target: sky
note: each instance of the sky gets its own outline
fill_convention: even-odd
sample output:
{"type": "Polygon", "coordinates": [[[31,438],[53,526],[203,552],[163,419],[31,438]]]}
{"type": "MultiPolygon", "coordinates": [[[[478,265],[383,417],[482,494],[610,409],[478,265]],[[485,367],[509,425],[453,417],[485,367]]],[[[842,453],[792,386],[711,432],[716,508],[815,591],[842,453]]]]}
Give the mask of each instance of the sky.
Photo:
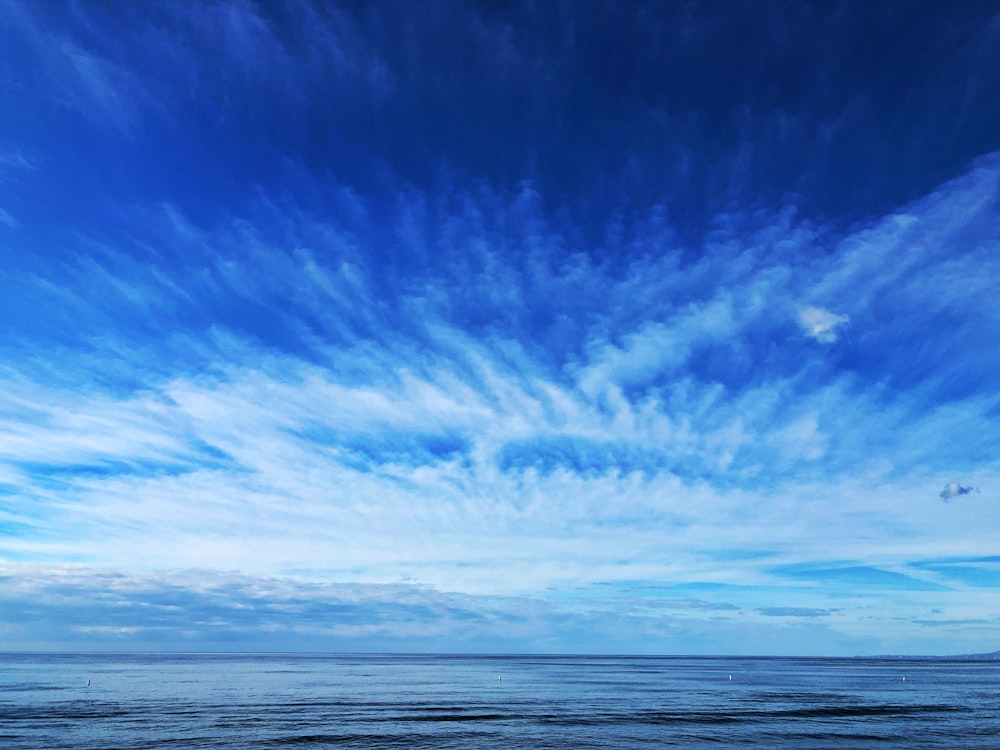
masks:
{"type": "Polygon", "coordinates": [[[82,3],[9,0],[0,5],[0,650],[149,651],[369,651],[814,655],[979,653],[1000,649],[1000,9],[991,2],[678,2],[462,1],[82,3]]]}

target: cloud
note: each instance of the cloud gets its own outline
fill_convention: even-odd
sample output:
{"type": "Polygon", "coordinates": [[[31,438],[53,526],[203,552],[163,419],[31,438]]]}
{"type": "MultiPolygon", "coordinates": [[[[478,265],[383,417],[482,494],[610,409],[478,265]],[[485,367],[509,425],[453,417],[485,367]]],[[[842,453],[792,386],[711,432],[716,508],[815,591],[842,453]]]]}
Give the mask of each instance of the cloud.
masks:
{"type": "Polygon", "coordinates": [[[931,572],[950,585],[978,588],[995,588],[1000,586],[1000,565],[996,559],[982,558],[962,562],[933,560],[927,561],[919,561],[912,563],[913,567],[922,570],[931,572]]]}
{"type": "Polygon", "coordinates": [[[75,25],[72,15],[56,20],[58,12],[48,15],[39,9],[16,2],[8,6],[13,34],[11,39],[16,47],[26,51],[15,69],[20,80],[28,82],[33,89],[32,97],[49,98],[54,105],[72,110],[98,124],[128,131],[137,118],[139,102],[150,99],[148,93],[136,74],[103,53],[88,46],[83,40],[99,27],[91,26],[86,30],[91,33],[76,34],[65,27],[75,25]]]}
{"type": "Polygon", "coordinates": [[[917,624],[924,627],[946,627],[988,625],[995,626],[998,620],[994,619],[979,618],[957,619],[950,619],[930,620],[914,618],[912,621],[917,624]]]}
{"type": "MultiPolygon", "coordinates": [[[[0,243],[0,349],[0,555],[9,560],[84,564],[177,582],[165,569],[240,570],[255,581],[300,576],[331,585],[315,595],[354,632],[373,635],[395,615],[451,632],[435,607],[453,605],[486,619],[491,595],[533,622],[533,634],[548,644],[573,616],[612,632],[680,633],[702,614],[831,609],[831,598],[849,596],[858,609],[801,631],[845,634],[883,604],[905,617],[946,599],[947,612],[976,613],[965,589],[994,582],[992,570],[919,567],[920,561],[994,550],[998,523],[966,503],[945,507],[926,492],[956,475],[985,488],[996,477],[999,352],[982,341],[998,324],[988,298],[996,252],[1000,154],[968,159],[998,145],[960,122],[904,131],[912,119],[948,117],[949,107],[914,107],[928,78],[907,80],[912,101],[834,86],[834,116],[761,69],[742,67],[735,88],[674,84],[648,72],[736,64],[715,30],[744,27],[742,10],[688,17],[634,14],[612,19],[600,8],[571,12],[575,33],[552,38],[543,28],[568,28],[560,15],[469,7],[416,18],[377,9],[360,13],[308,1],[270,7],[238,0],[119,13],[14,4],[0,39],[11,60],[12,132],[32,135],[0,150],[0,204],[0,232],[17,223],[16,243],[0,243]],[[376,587],[410,579],[433,592],[405,612],[380,603],[375,587],[356,595],[372,606],[351,611],[340,584],[376,587]],[[663,64],[592,68],[609,28],[663,64]],[[935,169],[865,181],[889,154],[924,154],[935,141],[935,169]],[[809,347],[837,342],[850,323],[852,344],[811,357],[809,347]],[[626,586],[666,585],[664,596],[629,595],[626,586]],[[608,599],[587,591],[594,579],[612,582],[608,599]],[[733,598],[719,606],[712,585],[733,587],[733,598]],[[887,133],[909,148],[879,149],[887,133]],[[591,81],[584,95],[566,82],[591,81]]],[[[202,581],[190,590],[215,592],[191,608],[225,621],[224,586],[202,581]]],[[[970,86],[954,86],[978,120],[1000,107],[970,86]]],[[[84,625],[97,633],[149,626],[116,613],[84,625]]],[[[250,609],[299,607],[306,588],[259,603],[239,594],[250,609]]],[[[838,68],[802,59],[803,82],[838,68]]],[[[951,81],[963,70],[951,52],[943,58],[951,81]]],[[[998,74],[982,65],[980,84],[998,74]]]]}
{"type": "Polygon", "coordinates": [[[815,608],[799,607],[763,607],[756,610],[760,614],[770,617],[802,617],[809,618],[830,616],[831,610],[815,608]]]}
{"type": "Polygon", "coordinates": [[[711,611],[739,611],[739,607],[731,603],[723,602],[708,601],[696,598],[685,598],[683,599],[668,599],[657,602],[657,605],[667,609],[687,609],[711,611]]]}
{"type": "MultiPolygon", "coordinates": [[[[612,576],[697,581],[706,571],[757,584],[771,575],[762,565],[705,567],[698,557],[777,550],[796,563],[840,554],[865,562],[874,536],[904,559],[918,559],[925,545],[946,543],[953,528],[919,521],[901,501],[900,478],[947,458],[952,468],[968,460],[968,433],[992,435],[996,393],[974,391],[953,402],[928,402],[919,391],[891,391],[773,345],[787,324],[773,309],[789,309],[818,278],[855,272],[841,253],[800,280],[767,259],[775,244],[808,242],[808,231],[770,215],[757,233],[727,235],[679,274],[675,255],[650,260],[643,248],[665,241],[670,232],[650,219],[625,232],[619,268],[563,252],[572,228],[538,213],[520,192],[508,195],[487,187],[445,197],[410,189],[401,193],[384,223],[403,233],[415,264],[361,250],[365,227],[285,208],[263,195],[245,218],[202,226],[173,206],[140,210],[122,221],[143,243],[78,241],[71,261],[18,275],[11,288],[39,300],[30,317],[0,333],[20,355],[2,373],[7,484],[32,501],[6,505],[8,522],[26,524],[33,532],[2,540],[7,554],[22,559],[73,559],[95,565],[238,567],[259,574],[311,569],[373,583],[407,577],[459,591],[513,593],[510,587],[564,585],[610,570],[612,576]],[[494,252],[503,242],[516,246],[505,259],[494,252]]],[[[932,584],[888,571],[863,573],[850,567],[823,573],[843,588],[921,590],[932,584]]],[[[909,211],[947,244],[951,236],[926,216],[944,219],[950,194],[965,196],[964,183],[936,198],[945,207],[909,211]]],[[[972,551],[988,548],[989,528],[962,537],[972,551]]],[[[378,212],[371,200],[356,198],[356,218],[378,212]]],[[[941,371],[960,372],[960,362],[946,361],[941,371]]]]}
{"type": "MultiPolygon", "coordinates": [[[[48,641],[75,648],[96,649],[242,650],[247,648],[310,651],[389,651],[412,650],[480,653],[490,651],[597,653],[732,653],[732,606],[691,599],[662,601],[644,597],[638,607],[616,597],[588,599],[584,608],[567,601],[518,596],[470,596],[412,584],[333,583],[194,570],[139,574],[74,566],[0,565],[0,596],[11,605],[0,612],[0,628],[8,647],[29,648],[48,641]]],[[[753,644],[755,653],[774,653],[774,638],[768,639],[765,627],[745,625],[742,647],[753,644]]]]}
{"type": "Polygon", "coordinates": [[[956,482],[951,482],[946,484],[939,494],[939,497],[946,502],[957,497],[979,491],[978,489],[971,486],[964,486],[956,482]]]}
{"type": "Polygon", "coordinates": [[[801,581],[809,581],[830,589],[848,590],[859,587],[871,590],[889,589],[903,591],[939,591],[947,588],[934,581],[928,581],[923,578],[874,566],[858,565],[833,565],[791,564],[772,567],[771,572],[781,577],[801,581]]]}
{"type": "Polygon", "coordinates": [[[11,229],[16,229],[20,227],[20,223],[9,213],[0,207],[0,225],[3,225],[11,229]]]}
{"type": "Polygon", "coordinates": [[[850,318],[845,314],[835,314],[822,308],[809,306],[799,308],[798,313],[799,324],[805,334],[821,343],[832,343],[838,340],[837,329],[849,322],[850,318]]]}
{"type": "Polygon", "coordinates": [[[5,177],[4,172],[30,171],[35,169],[36,165],[27,157],[23,151],[17,150],[6,151],[0,149],[0,178],[5,177]]]}

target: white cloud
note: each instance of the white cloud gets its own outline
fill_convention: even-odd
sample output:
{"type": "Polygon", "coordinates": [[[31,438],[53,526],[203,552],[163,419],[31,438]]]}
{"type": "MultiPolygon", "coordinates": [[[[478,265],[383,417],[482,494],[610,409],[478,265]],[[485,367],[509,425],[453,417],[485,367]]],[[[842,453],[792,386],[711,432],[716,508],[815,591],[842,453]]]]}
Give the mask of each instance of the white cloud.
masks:
{"type": "Polygon", "coordinates": [[[822,308],[809,306],[798,308],[798,320],[803,332],[821,343],[832,343],[838,340],[837,329],[849,322],[850,318],[845,314],[836,314],[822,308]]]}
{"type": "MultiPolygon", "coordinates": [[[[403,201],[409,253],[426,260],[397,278],[363,256],[348,231],[294,211],[277,233],[265,231],[278,209],[262,198],[258,216],[212,228],[196,227],[174,207],[142,214],[155,231],[142,253],[85,242],[73,262],[18,278],[48,294],[36,315],[55,310],[72,343],[44,347],[26,336],[0,374],[0,450],[3,460],[0,521],[27,528],[2,540],[0,553],[16,559],[73,560],[135,572],[194,566],[266,576],[290,574],[371,585],[409,578],[459,595],[540,596],[547,586],[561,595],[594,582],[658,581],[673,584],[773,585],[769,564],[845,558],[896,565],[928,555],[992,551],[999,528],[969,500],[952,506],[914,501],[958,472],[979,485],[995,483],[997,475],[974,467],[980,444],[993,445],[998,394],[980,390],[935,402],[918,387],[883,388],[849,373],[828,373],[777,345],[797,300],[821,298],[844,310],[853,279],[859,307],[900,304],[900,291],[914,289],[926,258],[889,282],[855,256],[858,237],[845,238],[824,262],[792,271],[768,258],[794,227],[732,238],[681,272],[676,258],[635,258],[613,273],[582,255],[560,256],[565,237],[538,217],[524,238],[505,198],[484,190],[417,221],[416,197],[403,201]],[[292,332],[284,349],[257,339],[236,313],[245,307],[292,332]],[[504,259],[494,250],[503,239],[483,218],[492,217],[532,252],[504,259]],[[523,453],[547,451],[545,463],[501,460],[520,446],[523,453]],[[557,335],[525,314],[540,310],[560,321],[557,335]],[[484,308],[487,323],[475,328],[466,319],[484,308]]],[[[835,341],[848,317],[815,306],[797,309],[804,333],[821,342],[835,341]]],[[[945,384],[964,373],[970,354],[962,354],[920,382],[945,384]]],[[[989,246],[982,241],[948,262],[958,280],[989,246]]],[[[820,595],[788,599],[787,607],[830,609],[835,603],[820,595]]],[[[747,612],[766,607],[767,600],[746,600],[747,612]]]]}
{"type": "Polygon", "coordinates": [[[819,459],[825,454],[827,438],[819,428],[818,419],[814,413],[800,418],[775,432],[772,438],[772,442],[779,447],[788,456],[814,461],[819,459]]]}
{"type": "Polygon", "coordinates": [[[591,397],[600,393],[606,385],[643,385],[656,378],[671,374],[684,365],[698,345],[709,345],[734,334],[736,327],[733,317],[732,302],[724,292],[702,304],[693,303],[662,323],[650,323],[627,335],[621,347],[605,342],[595,350],[591,360],[580,375],[580,388],[591,397]]]}

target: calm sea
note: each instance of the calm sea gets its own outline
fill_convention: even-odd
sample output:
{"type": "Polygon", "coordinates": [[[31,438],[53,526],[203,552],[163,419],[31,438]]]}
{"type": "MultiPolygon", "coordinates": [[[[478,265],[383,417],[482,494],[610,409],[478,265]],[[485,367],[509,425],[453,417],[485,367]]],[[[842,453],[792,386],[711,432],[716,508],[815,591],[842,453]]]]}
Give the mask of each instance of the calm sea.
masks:
{"type": "Polygon", "coordinates": [[[859,748],[1000,748],[1000,661],[742,658],[332,655],[76,655],[0,654],[0,747],[13,749],[250,748],[656,748],[660,747],[859,748]]]}

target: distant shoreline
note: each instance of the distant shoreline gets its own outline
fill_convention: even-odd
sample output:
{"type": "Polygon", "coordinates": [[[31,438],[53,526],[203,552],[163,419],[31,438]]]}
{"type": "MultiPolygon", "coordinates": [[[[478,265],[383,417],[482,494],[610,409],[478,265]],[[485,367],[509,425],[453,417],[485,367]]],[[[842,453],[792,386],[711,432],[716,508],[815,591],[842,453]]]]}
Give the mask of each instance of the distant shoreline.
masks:
{"type": "Polygon", "coordinates": [[[1000,660],[1000,650],[987,653],[962,654],[939,656],[899,655],[881,655],[869,657],[855,657],[858,658],[894,659],[907,660],[972,660],[979,661],[1000,660]]]}

